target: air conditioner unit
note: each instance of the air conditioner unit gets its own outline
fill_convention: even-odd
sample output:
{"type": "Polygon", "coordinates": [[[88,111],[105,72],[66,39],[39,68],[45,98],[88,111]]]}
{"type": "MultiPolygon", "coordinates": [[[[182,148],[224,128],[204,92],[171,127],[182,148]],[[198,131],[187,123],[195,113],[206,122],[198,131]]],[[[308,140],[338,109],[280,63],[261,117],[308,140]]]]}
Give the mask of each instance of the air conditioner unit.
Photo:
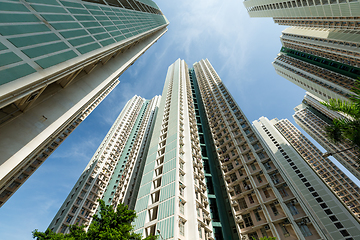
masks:
{"type": "Polygon", "coordinates": [[[269,225],[265,225],[264,228],[266,230],[270,230],[270,226],[269,225]]]}
{"type": "Polygon", "coordinates": [[[272,202],[275,204],[279,204],[279,202],[277,201],[272,202]]]}
{"type": "Polygon", "coordinates": [[[310,219],[306,217],[305,219],[304,217],[304,222],[306,223],[310,223],[312,221],[310,219]]]}
{"type": "Polygon", "coordinates": [[[263,207],[259,206],[258,205],[257,210],[261,210],[262,208],[263,207]]]}
{"type": "Polygon", "coordinates": [[[286,218],[286,220],[285,218],[283,223],[285,224],[289,224],[290,223],[289,219],[286,218]]]}
{"type": "Polygon", "coordinates": [[[299,200],[295,199],[291,201],[293,205],[294,204],[297,204],[299,202],[297,201],[299,200]]]}
{"type": "Polygon", "coordinates": [[[243,216],[240,215],[236,216],[236,221],[242,221],[242,217],[243,216]]]}

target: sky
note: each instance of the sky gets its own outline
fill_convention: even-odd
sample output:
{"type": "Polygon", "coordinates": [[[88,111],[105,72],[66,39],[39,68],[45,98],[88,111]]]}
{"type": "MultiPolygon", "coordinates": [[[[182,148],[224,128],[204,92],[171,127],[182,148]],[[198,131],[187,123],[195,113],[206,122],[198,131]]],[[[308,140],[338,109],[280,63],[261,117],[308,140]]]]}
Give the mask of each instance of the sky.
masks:
{"type": "Polygon", "coordinates": [[[119,78],[120,83],[108,96],[80,125],[0,209],[0,240],[23,240],[32,239],[31,232],[35,229],[45,231],[94,153],[127,101],[135,95],[150,99],[156,95],[161,95],[168,67],[179,58],[185,60],[190,67],[199,60],[207,58],[211,63],[250,122],[264,116],[270,119],[276,118],[280,119],[287,118],[294,123],[292,116],[294,112],[293,108],[300,104],[305,94],[304,90],[276,74],[271,63],[279,52],[281,47],[279,36],[286,27],[275,24],[271,18],[249,18],[241,0],[185,0],[179,1],[155,0],[169,21],[168,31],[119,78]]]}

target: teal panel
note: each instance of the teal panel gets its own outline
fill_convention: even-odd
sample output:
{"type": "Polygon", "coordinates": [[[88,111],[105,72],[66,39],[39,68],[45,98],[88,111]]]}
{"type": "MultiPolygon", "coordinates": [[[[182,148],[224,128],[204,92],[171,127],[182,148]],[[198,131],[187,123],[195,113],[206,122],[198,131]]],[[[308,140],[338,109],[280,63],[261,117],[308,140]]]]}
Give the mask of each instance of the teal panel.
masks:
{"type": "Polygon", "coordinates": [[[170,217],[170,218],[160,221],[156,226],[156,228],[160,230],[161,234],[164,239],[169,239],[174,237],[174,225],[175,225],[174,221],[174,217],[170,217]]]}
{"type": "Polygon", "coordinates": [[[97,40],[101,40],[109,37],[111,36],[107,33],[103,33],[103,34],[94,35],[94,36],[97,40]]]}
{"type": "Polygon", "coordinates": [[[140,198],[150,193],[151,186],[151,182],[148,182],[150,183],[144,185],[140,187],[139,191],[138,198],[140,198]]]}
{"type": "Polygon", "coordinates": [[[90,27],[94,27],[99,26],[101,25],[97,22],[81,22],[82,25],[87,28],[90,27]]]}
{"type": "MultiPolygon", "coordinates": [[[[146,214],[146,211],[139,213],[137,213],[137,217],[134,221],[134,230],[136,230],[144,226],[146,214]]],[[[141,231],[140,232],[141,234],[141,231]]]]}
{"type": "Polygon", "coordinates": [[[95,21],[95,18],[93,16],[87,15],[74,15],[75,18],[79,21],[95,21]]]}
{"type": "Polygon", "coordinates": [[[22,61],[22,59],[16,55],[16,54],[12,52],[10,52],[6,53],[0,54],[0,67],[17,62],[22,61]]]}
{"type": "Polygon", "coordinates": [[[153,170],[155,166],[155,161],[154,161],[152,162],[151,162],[144,167],[144,169],[143,173],[145,174],[153,170]]]}
{"type": "Polygon", "coordinates": [[[16,25],[4,26],[0,26],[0,34],[4,36],[19,34],[32,33],[39,32],[43,32],[50,31],[50,29],[46,26],[43,24],[31,24],[27,25],[16,25]]]}
{"type": "Polygon", "coordinates": [[[85,7],[88,9],[93,9],[100,10],[100,8],[98,6],[85,4],[85,7]]]}
{"type": "Polygon", "coordinates": [[[25,12],[29,12],[31,11],[27,9],[23,4],[6,2],[0,2],[0,10],[5,11],[14,11],[25,12]]]}
{"type": "Polygon", "coordinates": [[[156,149],[155,148],[155,152],[150,155],[149,153],[146,160],[147,165],[148,164],[151,162],[155,161],[157,152],[156,153],[156,149]]]}
{"type": "Polygon", "coordinates": [[[61,5],[55,0],[26,0],[26,2],[31,3],[41,3],[49,5],[59,5],[57,6],[61,5]]]}
{"type": "Polygon", "coordinates": [[[64,6],[71,7],[83,8],[83,6],[81,4],[77,3],[64,1],[60,1],[64,6]]]}
{"type": "Polygon", "coordinates": [[[67,11],[61,7],[52,6],[36,5],[32,5],[32,6],[37,12],[54,13],[67,13],[67,11]]]}
{"type": "Polygon", "coordinates": [[[87,30],[92,34],[96,34],[99,33],[106,32],[104,28],[100,27],[96,28],[92,28],[87,30]]]}
{"type": "Polygon", "coordinates": [[[173,135],[167,137],[167,142],[171,142],[177,139],[177,134],[173,134],[173,135]]]}
{"type": "Polygon", "coordinates": [[[70,23],[68,22],[66,23],[51,23],[52,26],[57,30],[62,30],[67,29],[65,30],[70,29],[81,28],[81,25],[78,23],[74,22],[70,23]]]}
{"type": "Polygon", "coordinates": [[[114,26],[109,26],[111,27],[106,27],[104,28],[108,31],[113,31],[118,29],[114,26]]]}
{"type": "Polygon", "coordinates": [[[119,31],[114,31],[109,33],[111,34],[109,35],[113,36],[117,36],[121,34],[121,32],[119,31]]]}
{"type": "Polygon", "coordinates": [[[147,208],[149,201],[149,195],[148,195],[144,197],[139,199],[136,201],[136,205],[134,210],[137,212],[139,212],[145,210],[147,208]]]}
{"type": "Polygon", "coordinates": [[[88,35],[88,34],[85,30],[81,29],[77,30],[74,30],[62,32],[60,32],[61,35],[66,38],[71,38],[81,36],[88,35]]]}
{"type": "Polygon", "coordinates": [[[47,21],[75,21],[75,20],[72,16],[68,15],[64,15],[48,14],[41,14],[43,18],[44,17],[47,21]]]}
{"type": "Polygon", "coordinates": [[[108,20],[110,19],[106,16],[96,16],[94,17],[98,20],[108,20]]]}
{"type": "Polygon", "coordinates": [[[68,41],[74,46],[76,46],[88,43],[95,41],[92,37],[88,36],[89,37],[84,37],[71,40],[68,41]]]}
{"type": "Polygon", "coordinates": [[[158,147],[157,143],[155,146],[151,147],[148,151],[148,155],[152,154],[157,152],[158,147]]]}
{"type": "Polygon", "coordinates": [[[160,193],[160,201],[163,201],[172,197],[175,196],[175,183],[172,183],[166,186],[161,188],[160,193]]]}
{"type": "Polygon", "coordinates": [[[107,16],[111,16],[115,15],[115,13],[111,11],[104,11],[107,16]]]}
{"type": "Polygon", "coordinates": [[[77,54],[71,50],[66,52],[65,52],[55,55],[38,60],[35,62],[38,63],[43,69],[47,68],[57,64],[68,60],[73,58],[77,57],[77,54]]]}
{"type": "Polygon", "coordinates": [[[176,169],[173,170],[164,174],[162,180],[162,185],[166,185],[170,183],[175,181],[176,175],[176,169]]]}
{"type": "Polygon", "coordinates": [[[121,41],[126,38],[124,37],[126,36],[121,35],[122,36],[115,37],[116,41],[121,41]]]}
{"type": "Polygon", "coordinates": [[[102,11],[92,10],[88,10],[94,15],[105,15],[102,11]]]}
{"type": "MultiPolygon", "coordinates": [[[[116,16],[109,16],[110,20],[115,20],[118,21],[120,19],[116,16]]],[[[115,21],[113,21],[113,22],[114,22],[115,21]]]]}
{"type": "Polygon", "coordinates": [[[151,171],[147,173],[148,174],[143,175],[141,181],[141,185],[143,185],[151,181],[152,181],[152,180],[154,173],[151,171]]]}
{"type": "Polygon", "coordinates": [[[175,198],[171,198],[170,200],[164,202],[159,205],[159,209],[158,220],[160,220],[168,217],[172,215],[174,215],[175,209],[175,198]]]}
{"type": "Polygon", "coordinates": [[[101,6],[99,7],[103,10],[106,10],[111,11],[111,8],[105,6],[101,6]]]}
{"type": "Polygon", "coordinates": [[[61,42],[58,43],[50,44],[43,46],[36,47],[29,49],[22,50],[25,54],[31,58],[34,58],[43,55],[66,49],[68,47],[65,43],[61,42]]]}
{"type": "Polygon", "coordinates": [[[171,151],[172,149],[176,148],[177,142],[178,141],[172,141],[172,142],[167,144],[165,148],[165,151],[166,153],[171,151]]]}
{"type": "Polygon", "coordinates": [[[7,14],[4,13],[0,14],[0,22],[3,23],[20,22],[40,22],[40,21],[35,15],[31,14],[7,14]]]}
{"type": "Polygon", "coordinates": [[[71,13],[74,14],[89,14],[89,12],[87,10],[83,9],[77,9],[70,8],[66,9],[71,13]]]}
{"type": "Polygon", "coordinates": [[[166,162],[171,159],[175,157],[176,157],[176,149],[174,149],[174,150],[166,152],[164,157],[164,161],[166,162]]]}
{"type": "Polygon", "coordinates": [[[173,159],[165,163],[163,169],[163,173],[165,173],[175,168],[176,166],[176,158],[173,158],[173,159]]]}
{"type": "Polygon", "coordinates": [[[114,24],[110,21],[100,21],[101,25],[106,26],[110,26],[114,24]]]}
{"type": "Polygon", "coordinates": [[[33,35],[31,36],[12,38],[7,39],[17,47],[21,47],[28,46],[41,43],[45,43],[55,41],[60,40],[57,35],[53,33],[48,33],[50,34],[33,35]]]}
{"type": "Polygon", "coordinates": [[[77,48],[78,51],[82,54],[84,54],[88,52],[92,51],[101,47],[98,43],[95,43],[85,46],[77,48]]]}
{"type": "Polygon", "coordinates": [[[11,68],[3,69],[5,70],[0,71],[0,85],[7,83],[30,74],[36,72],[36,70],[31,67],[31,66],[27,64],[23,64],[23,65],[16,66],[11,68]]]}
{"type": "Polygon", "coordinates": [[[110,45],[111,44],[116,42],[112,39],[108,39],[108,40],[101,41],[100,44],[104,46],[110,45]]]}
{"type": "Polygon", "coordinates": [[[3,50],[8,49],[6,46],[1,43],[0,44],[0,50],[3,50]]]}

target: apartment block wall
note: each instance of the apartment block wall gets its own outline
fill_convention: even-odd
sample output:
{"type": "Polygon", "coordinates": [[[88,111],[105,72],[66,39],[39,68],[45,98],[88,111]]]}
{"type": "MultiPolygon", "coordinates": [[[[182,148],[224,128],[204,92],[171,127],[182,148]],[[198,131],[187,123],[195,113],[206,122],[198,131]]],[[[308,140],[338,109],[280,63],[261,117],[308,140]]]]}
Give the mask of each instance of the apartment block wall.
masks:
{"type": "Polygon", "coordinates": [[[64,233],[68,232],[68,225],[82,225],[89,226],[93,216],[97,210],[98,204],[97,199],[103,199],[108,204],[110,204],[115,192],[116,186],[126,184],[121,181],[127,173],[127,171],[135,165],[139,153],[138,149],[143,139],[147,138],[145,129],[138,130],[144,120],[150,123],[154,116],[152,113],[155,109],[158,99],[156,97],[149,102],[139,96],[134,96],[126,105],[106,136],[87,166],[72,190],[49,226],[53,231],[64,233]],[[134,142],[135,138],[140,140],[134,142]]]}
{"type": "Polygon", "coordinates": [[[0,67],[1,76],[0,101],[0,130],[1,134],[0,147],[1,158],[0,185],[0,206],[4,203],[54,150],[64,139],[104,98],[119,83],[118,78],[139,57],[166,32],[167,21],[159,10],[149,11],[157,5],[150,1],[145,1],[153,7],[141,10],[117,5],[109,5],[104,0],[103,4],[84,1],[65,0],[13,1],[1,0],[0,5],[0,16],[2,20],[0,24],[0,55],[3,60],[0,67]]]}
{"type": "Polygon", "coordinates": [[[290,212],[288,212],[283,198],[280,194],[277,188],[286,188],[290,190],[285,176],[274,167],[266,169],[264,164],[273,158],[263,146],[263,143],[258,139],[249,123],[212,67],[208,60],[203,60],[194,65],[197,78],[213,138],[217,147],[218,158],[220,159],[223,172],[223,178],[226,183],[229,201],[232,207],[231,211],[234,217],[234,221],[240,238],[247,239],[275,236],[279,239],[285,238],[294,239],[298,239],[302,234],[298,228],[294,227],[290,224],[292,220],[290,212]]]}
{"type": "Polygon", "coordinates": [[[356,219],[317,175],[312,169],[286,140],[276,129],[273,125],[278,123],[277,119],[270,121],[266,118],[262,117],[258,121],[254,121],[253,124],[258,132],[265,141],[276,158],[275,160],[279,167],[279,171],[283,171],[290,183],[289,185],[294,189],[293,193],[297,196],[297,201],[302,207],[302,211],[295,211],[288,205],[296,225],[303,232],[305,239],[314,237],[308,231],[304,229],[304,222],[298,214],[305,212],[309,220],[305,221],[306,227],[310,221],[317,230],[326,236],[325,239],[355,239],[359,238],[359,232],[360,224],[356,219]]]}
{"type": "Polygon", "coordinates": [[[193,102],[190,93],[188,68],[185,62],[179,59],[173,64],[168,69],[161,102],[152,137],[135,208],[139,217],[135,221],[135,231],[146,236],[155,235],[158,229],[164,239],[212,239],[212,230],[208,203],[199,143],[196,126],[193,102]]]}
{"type": "Polygon", "coordinates": [[[342,202],[355,217],[360,221],[360,194],[359,196],[360,188],[355,183],[338,168],[330,159],[322,157],[322,152],[313,144],[287,119],[283,119],[272,125],[282,134],[282,135],[287,141],[309,165],[342,202]]]}

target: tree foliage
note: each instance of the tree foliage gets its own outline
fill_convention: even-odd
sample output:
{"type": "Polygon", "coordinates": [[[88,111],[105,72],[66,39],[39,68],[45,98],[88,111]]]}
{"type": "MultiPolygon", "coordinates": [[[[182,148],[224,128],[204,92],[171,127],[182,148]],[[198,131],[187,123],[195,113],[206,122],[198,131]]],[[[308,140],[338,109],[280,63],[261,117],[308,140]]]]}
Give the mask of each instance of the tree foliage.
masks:
{"type": "Polygon", "coordinates": [[[329,102],[323,102],[322,104],[328,108],[328,109],[346,114],[348,118],[338,119],[333,119],[332,124],[326,127],[325,130],[329,139],[335,143],[346,142],[359,149],[360,145],[360,82],[358,79],[352,91],[354,93],[350,98],[350,102],[338,99],[330,99],[329,102]]]}
{"type": "MultiPolygon", "coordinates": [[[[99,200],[100,204],[100,208],[99,215],[94,215],[93,220],[87,232],[84,230],[84,226],[79,227],[75,225],[70,226],[70,233],[67,234],[55,233],[49,229],[44,232],[39,232],[37,229],[33,231],[33,238],[36,238],[36,240],[97,240],[101,239],[112,240],[127,240],[129,239],[134,240],[138,240],[142,239],[141,234],[137,234],[133,232],[133,228],[132,223],[136,216],[136,212],[133,210],[129,210],[126,205],[119,204],[115,212],[112,206],[106,206],[103,200],[99,200]]],[[[158,236],[150,236],[144,239],[148,240],[156,240],[158,236]]]]}

